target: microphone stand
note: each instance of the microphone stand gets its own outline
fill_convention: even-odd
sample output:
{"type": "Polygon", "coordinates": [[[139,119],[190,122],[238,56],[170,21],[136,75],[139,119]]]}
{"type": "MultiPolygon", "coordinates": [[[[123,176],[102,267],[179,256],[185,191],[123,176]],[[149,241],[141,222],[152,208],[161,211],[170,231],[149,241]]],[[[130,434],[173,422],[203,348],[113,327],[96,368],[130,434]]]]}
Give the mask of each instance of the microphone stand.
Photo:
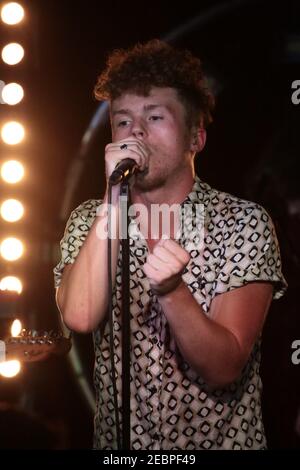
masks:
{"type": "Polygon", "coordinates": [[[130,292],[129,288],[130,274],[129,265],[130,261],[129,240],[128,228],[129,222],[129,218],[128,214],[130,194],[128,178],[124,178],[120,186],[120,205],[121,227],[122,268],[122,306],[121,310],[122,324],[122,450],[130,450],[130,436],[131,432],[130,415],[130,292]]]}

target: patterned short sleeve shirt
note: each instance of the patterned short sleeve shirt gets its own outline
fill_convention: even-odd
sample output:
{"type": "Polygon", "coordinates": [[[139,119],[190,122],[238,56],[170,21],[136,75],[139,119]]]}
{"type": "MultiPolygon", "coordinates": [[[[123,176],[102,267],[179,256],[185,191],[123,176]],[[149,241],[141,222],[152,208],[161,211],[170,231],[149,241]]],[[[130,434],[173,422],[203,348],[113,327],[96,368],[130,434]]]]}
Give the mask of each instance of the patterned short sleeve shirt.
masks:
{"type": "MultiPolygon", "coordinates": [[[[134,230],[130,231],[130,277],[131,352],[131,448],[151,450],[252,449],[266,449],[266,442],[261,410],[261,397],[262,385],[259,373],[260,361],[260,337],[256,342],[249,358],[238,379],[223,389],[211,390],[182,357],[157,298],[152,291],[143,269],[148,253],[147,243],[133,224],[134,230]]],[[[210,315],[211,302],[215,296],[255,281],[264,281],[274,283],[274,299],[280,298],[286,290],[287,284],[282,274],[279,248],[273,224],[267,212],[259,205],[214,189],[196,177],[192,191],[181,205],[185,219],[185,231],[177,241],[190,253],[190,260],[182,278],[206,315],[210,315]],[[202,207],[202,238],[197,223],[197,217],[193,217],[195,207],[202,207]]],[[[116,449],[116,437],[112,388],[110,380],[109,331],[108,322],[104,322],[94,333],[95,359],[94,377],[97,407],[95,417],[94,447],[100,449],[116,449]]],[[[67,224],[61,244],[61,262],[54,268],[55,286],[59,285],[64,266],[74,262],[96,216],[101,200],[88,200],[73,211],[67,224]]],[[[121,392],[121,352],[119,347],[121,339],[121,253],[118,260],[115,289],[113,293],[114,331],[116,359],[115,363],[120,408],[121,392]]]]}

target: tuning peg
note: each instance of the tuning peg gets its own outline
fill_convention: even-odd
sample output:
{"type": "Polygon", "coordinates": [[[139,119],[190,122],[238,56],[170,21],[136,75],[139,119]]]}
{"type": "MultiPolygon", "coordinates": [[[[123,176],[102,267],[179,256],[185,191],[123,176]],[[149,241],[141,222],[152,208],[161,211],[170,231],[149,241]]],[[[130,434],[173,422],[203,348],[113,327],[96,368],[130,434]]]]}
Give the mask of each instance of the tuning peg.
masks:
{"type": "Polygon", "coordinates": [[[10,343],[17,343],[18,342],[18,338],[16,337],[12,337],[8,338],[7,342],[10,343]]]}

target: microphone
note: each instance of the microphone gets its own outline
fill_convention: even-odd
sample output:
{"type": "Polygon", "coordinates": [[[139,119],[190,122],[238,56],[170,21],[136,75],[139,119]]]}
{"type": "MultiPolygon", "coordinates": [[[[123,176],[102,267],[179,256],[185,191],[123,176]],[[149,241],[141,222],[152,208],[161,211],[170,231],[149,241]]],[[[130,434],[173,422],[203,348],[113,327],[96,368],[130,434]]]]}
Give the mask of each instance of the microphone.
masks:
{"type": "Polygon", "coordinates": [[[129,179],[135,173],[138,168],[138,166],[135,160],[128,158],[121,160],[116,166],[109,179],[110,184],[113,185],[117,184],[121,182],[126,179],[129,179]]]}

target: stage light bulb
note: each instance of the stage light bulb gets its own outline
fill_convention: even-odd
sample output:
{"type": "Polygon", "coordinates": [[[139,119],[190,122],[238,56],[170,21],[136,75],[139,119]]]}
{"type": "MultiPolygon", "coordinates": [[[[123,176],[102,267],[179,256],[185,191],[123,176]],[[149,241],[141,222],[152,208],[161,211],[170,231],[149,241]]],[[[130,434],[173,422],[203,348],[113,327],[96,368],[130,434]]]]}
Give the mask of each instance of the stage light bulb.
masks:
{"type": "Polygon", "coordinates": [[[0,213],[3,219],[8,222],[16,222],[22,218],[24,213],[24,208],[23,204],[19,201],[15,199],[6,199],[2,204],[0,208],[0,213]]]}
{"type": "Polygon", "coordinates": [[[3,126],[1,130],[1,135],[2,139],[6,144],[11,145],[16,145],[20,143],[24,138],[25,134],[25,131],[23,125],[16,121],[10,121],[3,125],[3,126]]]}
{"type": "Polygon", "coordinates": [[[7,183],[13,184],[17,183],[23,179],[24,175],[24,166],[19,161],[15,160],[10,160],[5,162],[4,162],[1,167],[1,176],[3,180],[7,183]]]}
{"type": "Polygon", "coordinates": [[[24,55],[24,48],[18,43],[10,43],[3,47],[2,52],[2,58],[5,63],[9,65],[15,65],[17,64],[23,59],[24,55]]]}
{"type": "Polygon", "coordinates": [[[2,100],[4,103],[12,106],[17,104],[22,101],[22,100],[24,96],[24,91],[22,86],[16,83],[12,82],[4,86],[2,90],[2,100]]]}
{"type": "Polygon", "coordinates": [[[13,337],[15,337],[19,336],[22,330],[22,324],[20,320],[19,319],[15,319],[12,323],[11,328],[11,336],[13,337]]]}
{"type": "Polygon", "coordinates": [[[19,278],[18,278],[14,276],[6,276],[0,280],[0,290],[5,291],[18,292],[16,293],[21,294],[23,288],[22,283],[19,278]]]}
{"type": "Polygon", "coordinates": [[[3,377],[7,378],[11,378],[16,376],[20,371],[21,370],[21,366],[20,361],[16,360],[12,360],[10,361],[1,362],[0,365],[0,373],[3,377]]]}
{"type": "Polygon", "coordinates": [[[0,249],[1,256],[6,260],[9,261],[15,261],[17,260],[23,255],[24,249],[23,243],[18,239],[14,237],[10,237],[5,239],[1,242],[0,249]]]}
{"type": "Polygon", "coordinates": [[[19,23],[20,22],[21,22],[24,17],[24,9],[19,3],[15,2],[9,2],[2,7],[1,12],[1,18],[3,22],[10,25],[14,25],[19,23]]]}

